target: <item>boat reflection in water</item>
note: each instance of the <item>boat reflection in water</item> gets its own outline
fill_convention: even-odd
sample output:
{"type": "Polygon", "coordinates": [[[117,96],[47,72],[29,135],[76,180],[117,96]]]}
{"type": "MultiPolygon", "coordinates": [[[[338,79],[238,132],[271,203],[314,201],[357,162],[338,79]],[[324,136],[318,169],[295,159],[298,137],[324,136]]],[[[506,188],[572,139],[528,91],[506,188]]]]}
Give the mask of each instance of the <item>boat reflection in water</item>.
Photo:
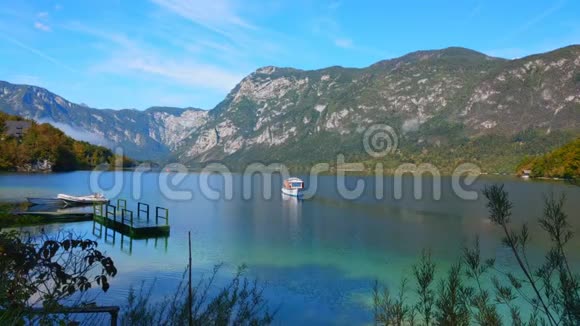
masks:
{"type": "Polygon", "coordinates": [[[35,215],[59,216],[63,217],[68,216],[88,216],[93,214],[93,210],[92,206],[79,206],[71,207],[60,205],[42,204],[28,206],[25,210],[17,212],[20,214],[32,213],[35,215]]]}
{"type": "Polygon", "coordinates": [[[299,197],[282,194],[282,216],[284,221],[286,221],[286,225],[292,242],[298,243],[302,237],[301,225],[302,221],[302,208],[303,200],[299,197]]]}

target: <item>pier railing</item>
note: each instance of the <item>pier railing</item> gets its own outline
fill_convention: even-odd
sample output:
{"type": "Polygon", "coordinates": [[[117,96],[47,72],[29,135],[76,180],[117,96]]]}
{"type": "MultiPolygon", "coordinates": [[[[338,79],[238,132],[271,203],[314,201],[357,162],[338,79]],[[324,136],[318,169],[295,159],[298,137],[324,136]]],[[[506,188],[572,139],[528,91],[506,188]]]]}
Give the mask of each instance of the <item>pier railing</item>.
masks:
{"type": "Polygon", "coordinates": [[[150,209],[148,204],[140,202],[138,202],[137,211],[138,209],[138,219],[139,217],[140,219],[142,214],[146,216],[148,222],[149,220],[149,215],[150,209]]]}
{"type": "Polygon", "coordinates": [[[169,213],[168,209],[161,207],[157,206],[156,209],[156,224],[159,224],[159,219],[164,219],[165,221],[165,225],[168,225],[169,213]]]}
{"type": "Polygon", "coordinates": [[[100,223],[131,236],[145,237],[166,236],[169,234],[169,209],[155,205],[155,220],[150,215],[151,210],[149,204],[141,202],[137,202],[136,209],[136,213],[130,209],[125,199],[118,199],[115,206],[111,203],[103,204],[93,204],[93,219],[100,223]]]}

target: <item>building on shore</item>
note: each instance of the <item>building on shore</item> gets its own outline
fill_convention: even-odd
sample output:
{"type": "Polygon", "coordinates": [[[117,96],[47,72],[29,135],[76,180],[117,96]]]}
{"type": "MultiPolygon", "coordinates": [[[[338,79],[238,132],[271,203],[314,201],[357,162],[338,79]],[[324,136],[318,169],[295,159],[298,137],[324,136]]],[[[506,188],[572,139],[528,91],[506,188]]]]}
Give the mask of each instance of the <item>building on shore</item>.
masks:
{"type": "Polygon", "coordinates": [[[21,138],[24,134],[31,126],[31,122],[27,121],[6,121],[5,124],[5,134],[12,137],[21,138]]]}

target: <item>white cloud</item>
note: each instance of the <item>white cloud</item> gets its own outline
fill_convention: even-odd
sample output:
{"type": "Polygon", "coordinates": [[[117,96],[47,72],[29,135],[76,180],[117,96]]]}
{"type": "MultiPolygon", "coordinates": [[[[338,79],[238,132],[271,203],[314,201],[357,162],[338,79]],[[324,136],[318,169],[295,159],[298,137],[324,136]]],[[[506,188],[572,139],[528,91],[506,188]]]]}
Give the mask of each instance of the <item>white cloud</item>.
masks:
{"type": "MultiPolygon", "coordinates": [[[[204,51],[208,52],[213,51],[213,56],[225,58],[227,55],[235,65],[239,65],[243,59],[260,56],[270,61],[283,55],[282,44],[288,40],[287,36],[254,24],[249,17],[242,15],[243,9],[249,14],[256,14],[256,10],[248,9],[249,5],[236,0],[149,0],[161,8],[152,16],[160,27],[151,33],[160,34],[165,34],[164,39],[177,44],[187,50],[194,52],[204,51]],[[180,17],[185,19],[174,19],[180,17]],[[171,14],[168,18],[167,13],[171,14]]],[[[268,14],[261,11],[260,15],[268,14]]]]}
{"type": "Polygon", "coordinates": [[[37,22],[34,23],[34,27],[39,30],[46,32],[50,32],[51,30],[51,28],[47,25],[37,21],[37,22]]]}
{"type": "MultiPolygon", "coordinates": [[[[102,74],[125,77],[140,82],[144,81],[170,88],[189,89],[193,92],[225,95],[229,91],[246,75],[262,63],[278,59],[285,54],[284,50],[287,39],[285,35],[254,25],[249,18],[255,11],[240,7],[232,0],[191,1],[179,0],[150,0],[154,5],[155,12],[148,13],[148,23],[143,25],[131,25],[121,33],[105,26],[88,26],[80,22],[70,22],[58,25],[59,29],[65,29],[69,32],[80,33],[90,37],[91,56],[95,58],[88,66],[88,74],[102,74]],[[241,15],[244,9],[247,16],[241,15]]],[[[165,102],[182,102],[179,100],[171,99],[165,102]]]]}
{"type": "Polygon", "coordinates": [[[178,49],[182,53],[187,51],[196,58],[205,60],[225,66],[248,71],[264,63],[270,63],[275,60],[279,60],[281,56],[287,55],[285,48],[287,44],[291,43],[287,36],[264,28],[254,29],[235,28],[230,26],[221,30],[230,29],[224,34],[216,33],[198,25],[181,19],[172,12],[168,15],[163,10],[153,15],[153,24],[158,28],[141,32],[154,39],[161,40],[178,49]]]}
{"type": "Polygon", "coordinates": [[[352,48],[353,46],[353,42],[351,39],[345,38],[339,38],[334,40],[334,42],[336,46],[343,48],[352,48]]]}
{"type": "Polygon", "coordinates": [[[233,30],[238,28],[251,29],[256,29],[256,27],[246,21],[237,14],[235,6],[230,2],[226,0],[213,0],[209,1],[205,0],[150,0],[154,3],[194,23],[204,27],[210,30],[221,34],[230,37],[233,30]]]}
{"type": "Polygon", "coordinates": [[[49,13],[47,12],[39,12],[38,14],[37,12],[37,17],[40,18],[45,18],[49,16],[49,13]]]}
{"type": "Polygon", "coordinates": [[[92,36],[98,39],[103,40],[116,45],[120,47],[125,48],[131,49],[137,47],[136,43],[122,33],[116,33],[108,32],[102,29],[92,28],[86,25],[82,24],[78,22],[74,22],[61,26],[64,28],[71,31],[78,32],[92,36]]]}
{"type": "MultiPolygon", "coordinates": [[[[128,75],[137,74],[144,76],[160,77],[178,84],[222,91],[229,91],[243,78],[243,74],[195,59],[189,53],[185,53],[181,56],[165,52],[130,39],[123,34],[93,29],[77,22],[65,28],[90,35],[105,43],[104,51],[109,58],[91,67],[91,72],[128,75]]],[[[220,47],[216,44],[212,44],[213,47],[220,47]]]]}
{"type": "Polygon", "coordinates": [[[210,64],[180,61],[163,58],[159,56],[147,54],[143,52],[136,56],[127,57],[123,56],[112,59],[108,68],[114,71],[137,72],[165,78],[181,84],[204,88],[208,88],[223,91],[230,91],[244,76],[210,64]]]}

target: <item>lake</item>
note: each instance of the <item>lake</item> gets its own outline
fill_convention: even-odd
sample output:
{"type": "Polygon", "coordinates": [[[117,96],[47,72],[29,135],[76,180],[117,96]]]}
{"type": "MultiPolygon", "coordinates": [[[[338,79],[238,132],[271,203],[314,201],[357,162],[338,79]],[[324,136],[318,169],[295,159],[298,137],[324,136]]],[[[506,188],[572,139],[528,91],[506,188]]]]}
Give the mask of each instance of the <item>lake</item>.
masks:
{"type": "MultiPolygon", "coordinates": [[[[390,287],[397,287],[402,277],[411,275],[411,268],[424,248],[429,248],[438,264],[439,277],[458,258],[463,245],[470,244],[478,234],[484,257],[495,257],[499,266],[506,269],[514,268],[510,252],[501,245],[501,233],[488,219],[484,199],[463,200],[453,191],[451,177],[442,177],[440,199],[435,199],[430,179],[424,180],[422,198],[415,200],[411,176],[402,179],[402,196],[396,196],[396,183],[393,177],[380,178],[385,193],[377,200],[376,181],[373,177],[346,177],[347,188],[352,190],[359,179],[367,183],[363,193],[355,199],[344,199],[337,189],[335,176],[318,176],[315,196],[306,200],[282,197],[280,193],[281,179],[277,174],[265,188],[256,175],[251,188],[245,189],[242,175],[234,175],[231,196],[222,196],[218,199],[208,198],[200,182],[223,194],[224,184],[222,176],[188,173],[180,183],[160,186],[160,180],[171,179],[171,174],[123,172],[121,184],[117,190],[105,189],[113,186],[114,174],[106,171],[99,178],[106,195],[128,199],[128,207],[134,209],[138,200],[169,208],[171,233],[168,239],[133,240],[116,235],[115,241],[95,232],[92,221],[42,226],[47,233],[70,229],[99,241],[99,247],[112,257],[119,271],[107,294],[100,295],[99,302],[103,304],[124,304],[130,286],[139,287],[142,281],[154,284],[153,293],[159,297],[170,293],[181,279],[187,264],[187,233],[191,230],[194,279],[209,275],[215,264],[224,263],[218,279],[218,285],[226,281],[240,264],[248,265],[247,276],[257,279],[265,285],[265,295],[271,307],[279,309],[275,322],[285,324],[363,324],[372,322],[370,302],[373,283],[376,279],[390,287]],[[271,185],[272,198],[265,198],[263,191],[271,185]],[[189,192],[177,196],[176,190],[189,192]]],[[[532,241],[530,249],[532,262],[540,261],[549,242],[535,222],[542,212],[544,193],[567,194],[566,208],[576,233],[580,234],[580,187],[560,182],[527,181],[509,177],[482,177],[464,188],[468,191],[479,191],[492,183],[503,183],[514,203],[513,218],[515,224],[530,222],[532,241]]],[[[59,193],[82,194],[90,193],[90,172],[82,171],[62,174],[0,174],[0,201],[21,201],[30,196],[53,196],[59,193]]],[[[580,266],[580,251],[569,252],[575,266],[580,266]]],[[[569,246],[580,248],[580,239],[576,237],[569,246]]],[[[21,228],[37,234],[41,227],[21,228]]],[[[303,176],[307,186],[315,182],[303,176]]]]}

